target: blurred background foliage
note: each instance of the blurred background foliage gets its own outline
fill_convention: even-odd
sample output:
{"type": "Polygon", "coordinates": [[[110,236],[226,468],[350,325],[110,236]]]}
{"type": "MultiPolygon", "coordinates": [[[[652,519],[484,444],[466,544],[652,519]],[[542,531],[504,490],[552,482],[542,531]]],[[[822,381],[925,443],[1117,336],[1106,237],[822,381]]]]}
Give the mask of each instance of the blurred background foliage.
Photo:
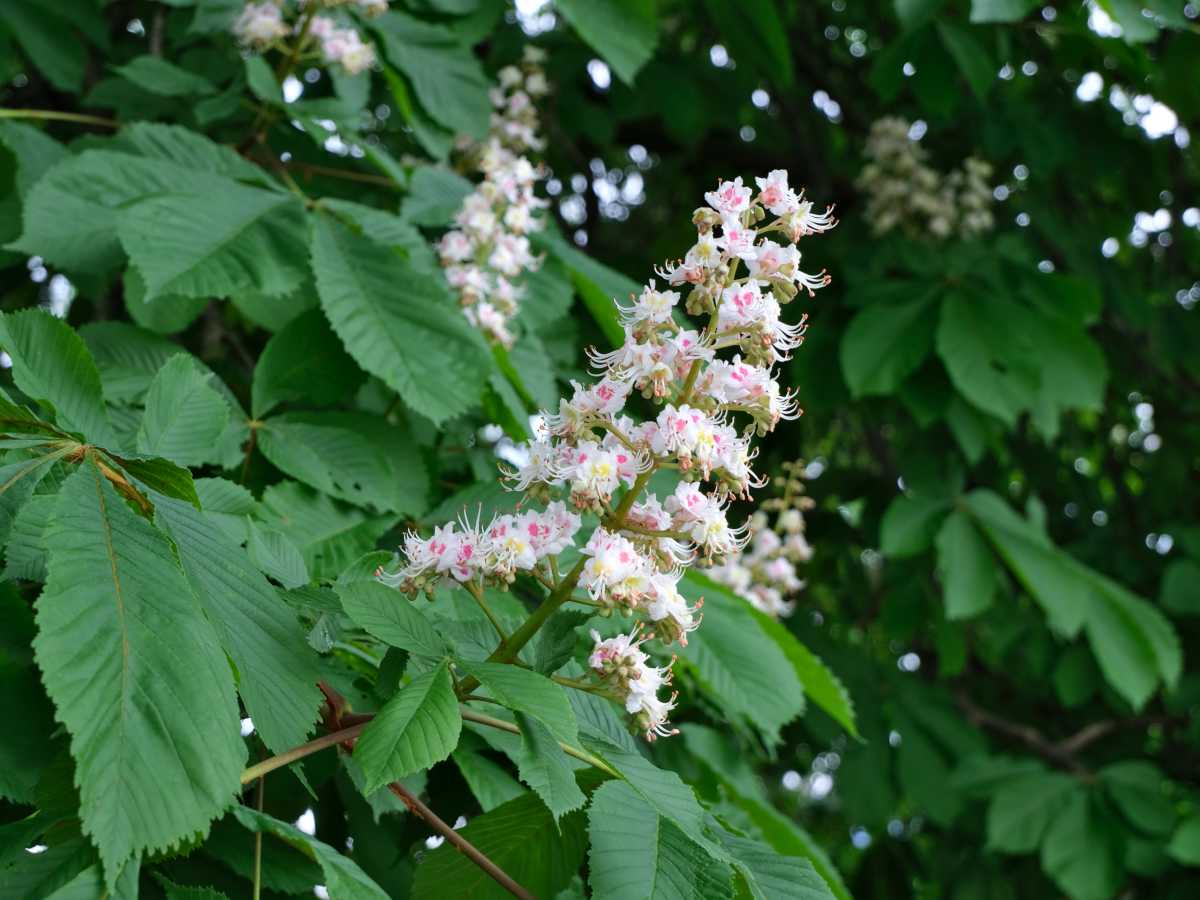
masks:
{"type": "MultiPolygon", "coordinates": [[[[787,167],[816,203],[836,203],[841,225],[819,248],[835,284],[809,303],[810,337],[789,368],[807,414],[765,439],[762,471],[804,458],[810,492],[808,589],[788,627],[832,666],[854,697],[860,741],[813,707],[770,749],[746,731],[689,730],[660,753],[707,797],[766,831],[779,814],[803,825],[830,854],[855,898],[1192,897],[1200,858],[1200,675],[1194,663],[1200,642],[1200,366],[1200,197],[1194,140],[1200,140],[1200,6],[1168,0],[885,0],[595,1],[410,0],[377,26],[385,75],[365,84],[304,76],[288,99],[297,128],[275,131],[268,148],[310,192],[401,211],[410,225],[438,227],[452,214],[463,185],[445,166],[454,133],[478,127],[487,78],[531,41],[548,51],[547,190],[560,231],[536,289],[572,315],[527,323],[539,344],[516,364],[538,403],[584,366],[583,345],[609,345],[613,322],[594,318],[605,296],[630,290],[652,262],[681,255],[692,240],[691,209],[717,179],[787,167]],[[858,183],[872,122],[902,116],[936,168],[947,172],[972,155],[993,165],[995,231],[975,239],[875,231],[858,183]],[[759,776],[777,812],[731,802],[759,776]]],[[[183,123],[237,146],[253,116],[242,97],[276,103],[223,33],[238,3],[8,0],[0,4],[2,105],[183,123]],[[125,66],[150,46],[217,87],[192,94],[125,66]]],[[[77,324],[115,319],[174,336],[245,398],[262,346],[317,299],[302,285],[284,312],[249,293],[222,304],[199,299],[153,309],[111,272],[4,251],[3,309],[47,305],[77,324]]],[[[493,476],[494,454],[475,434],[490,420],[519,438],[521,405],[494,385],[483,408],[437,429],[413,411],[407,420],[427,456],[445,449],[425,511],[455,507],[457,487],[493,476]]],[[[2,131],[10,205],[18,202],[59,150],[19,146],[21,136],[2,131]]],[[[288,465],[259,455],[248,461],[252,484],[271,484],[288,465]]],[[[55,122],[51,133],[77,150],[104,138],[55,122]]],[[[360,389],[360,409],[384,409],[374,382],[342,385],[333,396],[360,389]]],[[[464,787],[445,773],[427,787],[442,806],[464,787]]],[[[21,234],[13,206],[0,220],[6,241],[21,234]]],[[[370,814],[339,781],[351,818],[370,814]]],[[[271,501],[280,509],[296,495],[279,489],[271,501]]],[[[396,826],[411,841],[420,827],[396,826]]]]}

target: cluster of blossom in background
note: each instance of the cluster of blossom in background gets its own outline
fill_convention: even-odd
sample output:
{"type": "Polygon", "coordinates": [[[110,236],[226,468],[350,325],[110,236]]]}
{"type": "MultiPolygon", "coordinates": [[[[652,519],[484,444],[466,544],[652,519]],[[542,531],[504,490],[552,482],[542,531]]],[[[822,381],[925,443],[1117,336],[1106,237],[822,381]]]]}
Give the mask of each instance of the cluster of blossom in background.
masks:
{"type": "Polygon", "coordinates": [[[744,550],[727,556],[722,564],[712,568],[708,573],[717,582],[725,585],[765,614],[776,618],[790,616],[795,610],[795,597],[807,584],[799,578],[798,567],[811,559],[813,551],[806,538],[804,512],[812,507],[813,501],[804,494],[803,463],[795,462],[783,465],[784,483],[782,496],[763,501],[750,520],[750,542],[744,550]]]}
{"type": "Polygon", "coordinates": [[[642,645],[651,640],[682,645],[701,622],[697,610],[678,590],[686,567],[699,558],[714,564],[746,546],[747,526],[733,527],[726,518],[729,504],[763,482],[753,471],[753,437],[800,413],[791,392],[780,389],[773,366],[801,344],[805,325],[784,323],[780,305],[828,283],[828,275],[802,272],[796,241],[834,226],[830,210],[818,212],[788,185],[787,172],[777,171],[757,180],[758,191],[738,180],[720,183],[693,216],[698,238],[685,257],[659,270],[669,289],[659,289],[654,280],[620,312],[626,330],[623,346],[609,353],[592,353],[596,382],[576,385],[554,414],[543,413],[540,434],[521,448],[522,462],[506,474],[512,488],[526,493],[521,505],[556,498],[542,509],[497,517],[487,526],[465,520],[438,528],[430,538],[409,533],[397,568],[378,577],[412,595],[451,579],[473,590],[483,584],[506,585],[520,572],[533,576],[557,596],[638,620],[630,632],[602,640],[597,633],[590,663],[597,683],[592,688],[622,703],[648,738],[674,733],[666,721],[676,699],[658,693],[670,680],[670,666],[654,667],[642,645]],[[560,570],[556,555],[575,545],[584,510],[601,519],[582,547],[582,555],[568,573],[560,570]],[[679,479],[663,500],[645,491],[653,475],[663,469],[679,479]],[[678,315],[681,303],[689,313],[708,317],[700,331],[678,315]],[[648,402],[628,402],[636,391],[648,402]]]}
{"type": "Polygon", "coordinates": [[[941,240],[956,234],[961,237],[976,237],[991,231],[994,225],[992,210],[993,189],[988,180],[993,172],[990,164],[973,156],[964,160],[961,168],[944,175],[928,165],[926,152],[913,137],[910,124],[902,118],[886,117],[872,123],[865,150],[868,162],[860,173],[857,184],[867,197],[867,218],[876,235],[900,228],[911,235],[927,234],[941,240]]]}
{"type": "Polygon", "coordinates": [[[535,99],[548,93],[548,85],[540,65],[544,54],[536,48],[527,45],[521,66],[508,66],[499,71],[499,84],[490,94],[494,109],[488,138],[476,148],[466,141],[460,149],[466,151],[483,178],[473,192],[466,197],[454,220],[457,227],[445,234],[439,245],[439,256],[451,286],[455,289],[467,318],[491,340],[509,348],[515,339],[509,326],[524,292],[521,275],[537,268],[541,260],[532,252],[528,235],[544,225],[537,212],[548,204],[533,193],[541,172],[524,154],[543,150],[535,99]]]}
{"type": "Polygon", "coordinates": [[[380,15],[388,9],[388,0],[309,0],[300,4],[302,11],[296,23],[290,25],[285,19],[280,0],[247,3],[233,26],[234,36],[245,46],[262,51],[281,44],[294,34],[299,42],[297,53],[302,52],[311,41],[316,41],[325,64],[339,64],[351,75],[365,71],[375,64],[376,58],[373,46],[365,41],[355,28],[340,27],[334,19],[318,14],[315,10],[344,6],[352,7],[369,16],[380,15]]]}

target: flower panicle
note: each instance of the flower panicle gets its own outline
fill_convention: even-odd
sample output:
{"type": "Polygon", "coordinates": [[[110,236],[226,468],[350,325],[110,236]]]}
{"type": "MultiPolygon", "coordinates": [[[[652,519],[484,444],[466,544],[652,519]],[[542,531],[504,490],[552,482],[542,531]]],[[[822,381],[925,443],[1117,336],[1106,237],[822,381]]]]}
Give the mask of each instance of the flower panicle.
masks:
{"type": "Polygon", "coordinates": [[[632,618],[632,630],[606,638],[596,634],[589,664],[600,691],[623,703],[633,722],[651,740],[674,733],[668,722],[678,695],[659,696],[670,680],[670,666],[652,666],[646,643],[687,646],[689,637],[701,624],[701,599],[690,603],[680,588],[689,565],[717,565],[753,552],[761,533],[750,522],[730,523],[730,504],[766,483],[754,469],[755,437],[800,414],[796,392],[780,386],[776,366],[802,343],[807,320],[785,321],[784,309],[802,290],[806,295],[829,284],[827,274],[806,274],[796,242],[835,227],[830,212],[819,213],[789,185],[786,171],[775,170],[749,187],[738,177],[705,194],[708,205],[694,215],[696,242],[680,261],[664,266],[639,295],[616,304],[624,331],[623,345],[610,352],[589,351],[593,381],[576,383],[554,410],[541,413],[534,438],[516,449],[503,473],[508,487],[545,508],[498,516],[486,527],[461,523],[441,526],[428,538],[407,536],[396,569],[382,577],[413,595],[447,581],[505,584],[522,572],[597,608],[600,615],[632,618]],[[584,559],[570,577],[560,575],[553,557],[573,547],[584,559]],[[645,491],[654,474],[676,474],[676,483],[645,491]],[[582,513],[596,513],[601,523],[588,534],[581,534],[582,513]],[[684,313],[706,317],[704,325],[691,325],[684,313]],[[636,391],[647,403],[630,404],[636,391]]]}

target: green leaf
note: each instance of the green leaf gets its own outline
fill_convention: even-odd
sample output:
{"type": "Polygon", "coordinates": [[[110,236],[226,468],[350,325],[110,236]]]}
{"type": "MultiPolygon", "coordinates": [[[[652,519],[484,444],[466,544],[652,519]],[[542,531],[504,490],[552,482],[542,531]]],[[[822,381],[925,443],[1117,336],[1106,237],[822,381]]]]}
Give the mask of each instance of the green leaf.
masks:
{"type": "Polygon", "coordinates": [[[1078,790],[1063,798],[1052,823],[1045,834],[1041,849],[1042,869],[1074,900],[1106,900],[1116,893],[1122,882],[1121,850],[1117,837],[1110,829],[1087,792],[1078,790]]]}
{"type": "Polygon", "coordinates": [[[133,321],[141,327],[160,334],[172,334],[183,330],[198,318],[211,301],[209,297],[160,296],[148,303],[144,280],[137,269],[128,268],[123,277],[125,307],[133,321]]]}
{"type": "Polygon", "coordinates": [[[953,620],[971,618],[992,606],[997,585],[997,575],[991,551],[968,515],[956,509],[945,520],[936,538],[938,572],[942,583],[947,618],[953,620]]]}
{"type": "Polygon", "coordinates": [[[874,303],[857,314],[847,327],[842,341],[840,356],[842,371],[853,395],[859,397],[868,395],[893,393],[928,355],[933,345],[933,330],[930,326],[929,312],[934,296],[927,295],[904,303],[874,303]]]}
{"type": "Polygon", "coordinates": [[[164,293],[190,297],[227,297],[239,291],[254,290],[270,296],[284,295],[295,289],[306,275],[303,207],[293,195],[251,187],[229,181],[212,190],[194,189],[191,183],[174,186],[172,192],[148,197],[122,209],[117,217],[117,231],[124,249],[145,280],[147,303],[164,293]]]}
{"type": "Polygon", "coordinates": [[[182,465],[198,466],[213,461],[214,446],[228,423],[229,409],[224,400],[208,383],[212,377],[201,372],[188,353],[180,353],[167,361],[159,371],[151,385],[145,401],[146,408],[137,439],[138,452],[164,457],[182,465]]]}
{"type": "Polygon", "coordinates": [[[1170,785],[1163,773],[1149,761],[1131,759],[1113,763],[1100,770],[1099,776],[1116,805],[1131,824],[1144,833],[1160,837],[1168,835],[1175,826],[1176,816],[1170,792],[1170,785]]]}
{"type": "Polygon", "coordinates": [[[754,617],[765,633],[775,641],[792,665],[807,697],[844,728],[852,736],[859,737],[853,702],[848,690],[826,664],[799,641],[781,622],[753,609],[754,617]]]}
{"type": "MultiPolygon", "coordinates": [[[[322,199],[322,208],[332,212],[344,221],[348,219],[364,236],[381,245],[402,250],[412,264],[423,271],[434,273],[441,267],[429,242],[408,218],[361,204],[337,199],[322,199]]],[[[453,173],[427,166],[416,168],[409,182],[409,193],[403,208],[406,214],[415,198],[419,182],[426,181],[423,173],[436,172],[466,185],[468,194],[473,188],[472,184],[453,173]]],[[[439,196],[434,202],[446,202],[445,196],[439,196]]],[[[452,195],[458,191],[453,186],[450,191],[452,195]]],[[[448,224],[448,219],[437,224],[448,224]]]]}
{"type": "Polygon", "coordinates": [[[982,101],[986,96],[997,79],[997,68],[986,48],[978,40],[970,28],[939,21],[938,31],[945,46],[958,65],[961,72],[978,100],[982,101]]]}
{"type": "Polygon", "coordinates": [[[387,900],[387,894],[350,858],[292,826],[245,806],[238,805],[233,807],[233,815],[247,830],[273,835],[300,851],[319,865],[325,880],[325,886],[332,900],[387,900]]]}
{"type": "Polygon", "coordinates": [[[596,261],[571,245],[554,231],[548,229],[537,234],[534,239],[535,246],[547,251],[564,264],[576,289],[598,325],[611,345],[615,347],[621,346],[624,340],[624,331],[617,314],[613,299],[624,300],[630,296],[640,294],[642,287],[626,276],[596,261]]]}
{"type": "MultiPolygon", "coordinates": [[[[281,193],[285,190],[263,169],[242,156],[232,147],[217,143],[199,132],[183,126],[142,121],[123,126],[116,141],[118,146],[143,157],[165,161],[195,172],[223,176],[274,190],[281,193]]],[[[147,192],[170,192],[167,187],[159,187],[147,192]]]]}
{"type": "Polygon", "coordinates": [[[942,521],[951,504],[948,497],[913,492],[898,496],[890,503],[882,518],[880,528],[880,548],[885,555],[894,558],[904,558],[917,555],[930,547],[942,521]]]}
{"type": "Polygon", "coordinates": [[[1193,814],[1182,822],[1174,833],[1167,847],[1167,853],[1177,861],[1184,865],[1196,867],[1200,867],[1200,814],[1193,814]]]}
{"type": "Polygon", "coordinates": [[[113,70],[142,89],[157,95],[169,97],[191,97],[212,94],[217,91],[212,83],[205,78],[161,58],[151,55],[141,55],[120,66],[114,66],[113,70]]]}
{"type": "Polygon", "coordinates": [[[632,86],[637,73],[653,54],[658,35],[658,26],[654,3],[649,0],[558,0],[556,8],[587,43],[601,55],[621,80],[632,86]]]}
{"type": "Polygon", "coordinates": [[[238,733],[238,710],[229,668],[212,629],[194,601],[171,544],[146,521],[132,512],[92,462],[86,462],[64,482],[46,539],[49,550],[49,578],[37,605],[38,636],[34,645],[46,688],[71,736],[84,830],[98,847],[110,888],[126,859],[145,850],[164,850],[207,828],[235,794],[247,753],[238,733]]]}
{"type": "Polygon", "coordinates": [[[581,808],[587,799],[576,782],[574,772],[577,766],[559,745],[553,734],[536,718],[518,712],[516,717],[521,733],[521,743],[515,759],[521,779],[538,794],[556,820],[571,811],[581,808]]]}
{"type": "Polygon", "coordinates": [[[141,486],[177,499],[185,500],[199,509],[201,503],[190,470],[162,458],[142,458],[134,456],[119,456],[109,453],[105,454],[141,486]]]}
{"type": "Polygon", "coordinates": [[[252,390],[252,416],[260,419],[281,403],[299,401],[318,406],[334,404],[355,390],[363,382],[363,374],[347,354],[320,311],[314,309],[300,314],[285,325],[267,343],[255,367],[252,390]]]}
{"type": "Polygon", "coordinates": [[[16,121],[1,121],[0,126],[0,143],[10,150],[14,158],[16,167],[14,186],[18,198],[24,200],[34,185],[48,169],[69,156],[68,149],[36,127],[16,121]]]}
{"type": "Polygon", "coordinates": [[[689,599],[704,597],[705,626],[688,635],[688,644],[680,650],[680,660],[695,673],[700,686],[731,720],[748,722],[760,730],[768,742],[778,742],[781,727],[803,712],[804,693],[795,668],[779,644],[765,633],[749,604],[718,585],[689,573],[681,585],[689,599]]]}
{"type": "Polygon", "coordinates": [[[557,740],[574,745],[578,744],[578,724],[573,710],[567,698],[565,689],[541,674],[509,664],[485,662],[464,662],[463,668],[489,690],[493,698],[509,708],[537,719],[545,725],[557,740]]]}
{"type": "Polygon", "coordinates": [[[771,848],[760,842],[739,837],[721,829],[719,836],[722,844],[733,857],[735,867],[744,880],[752,898],[756,900],[834,900],[834,895],[808,859],[777,854],[771,848]]]}
{"type": "Polygon", "coordinates": [[[533,666],[536,671],[546,675],[556,673],[573,655],[578,638],[577,629],[592,618],[592,614],[586,611],[574,610],[559,610],[538,633],[533,644],[533,666]]]}
{"type": "Polygon", "coordinates": [[[645,759],[640,749],[622,749],[603,740],[584,739],[584,745],[616,770],[640,798],[656,811],[658,815],[674,824],[689,838],[703,846],[719,853],[719,849],[713,847],[704,830],[704,813],[693,791],[675,772],[661,769],[645,759]]]}
{"type": "Polygon", "coordinates": [[[303,558],[293,542],[279,531],[266,528],[250,520],[248,527],[247,554],[255,566],[264,574],[280,583],[285,588],[290,589],[299,587],[308,583],[310,579],[303,558]]]}
{"type": "Polygon", "coordinates": [[[454,307],[445,284],[417,273],[401,257],[323,216],[314,221],[312,254],[321,303],[335,331],[358,364],[396,390],[410,407],[438,424],[476,405],[492,363],[481,336],[454,307]],[[396,286],[403,285],[403,293],[398,296],[396,286]]]}
{"type": "Polygon", "coordinates": [[[1070,647],[1064,652],[1054,670],[1052,678],[1059,701],[1066,707],[1076,707],[1087,701],[1095,692],[1099,683],[1099,673],[1091,653],[1086,647],[1077,644],[1070,647]]]}
{"type": "Polygon", "coordinates": [[[10,0],[0,5],[0,19],[33,63],[57,89],[77,93],[82,85],[87,59],[86,48],[75,32],[68,10],[45,6],[34,0],[10,0]]]}
{"type": "Polygon", "coordinates": [[[257,98],[273,105],[280,106],[284,103],[281,86],[276,79],[270,66],[262,55],[253,54],[246,57],[244,61],[245,65],[246,84],[257,98]]]}
{"type": "Polygon", "coordinates": [[[987,813],[987,849],[1010,853],[1026,853],[1034,851],[1042,841],[1042,836],[1068,797],[1082,792],[1077,780],[1063,774],[1052,772],[1037,772],[1018,775],[1001,783],[991,798],[987,813]]]}
{"type": "Polygon", "coordinates": [[[474,185],[464,177],[447,168],[426,165],[418,167],[414,170],[408,186],[409,192],[402,204],[402,217],[415,225],[441,227],[450,225],[466,197],[474,191],[474,185]]]}
{"type": "MultiPolygon", "coordinates": [[[[38,679],[36,670],[31,665],[23,665],[0,654],[0,713],[6,720],[4,740],[0,742],[0,797],[21,804],[35,803],[35,791],[47,761],[47,752],[55,726],[52,708],[38,679]]],[[[30,836],[39,837],[40,831],[30,836]]],[[[51,823],[42,823],[43,829],[51,823]]],[[[32,840],[20,849],[31,845],[32,840]]]]}
{"type": "Polygon", "coordinates": [[[300,550],[311,577],[317,579],[332,579],[337,577],[353,562],[374,547],[376,541],[397,521],[395,516],[373,516],[362,510],[342,503],[297,483],[284,481],[271,486],[264,491],[261,503],[262,520],[287,535],[300,550]]]}
{"type": "MultiPolygon", "coordinates": [[[[558,822],[535,795],[527,793],[471,820],[459,833],[536,898],[552,898],[571,881],[583,861],[587,844],[585,815],[582,811],[571,813],[558,822]]],[[[427,854],[417,868],[411,896],[429,900],[459,900],[465,896],[476,900],[507,900],[512,896],[448,842],[427,854]]]]}
{"type": "Polygon", "coordinates": [[[414,653],[435,658],[443,657],[447,651],[446,643],[435,631],[430,621],[417,607],[417,601],[373,579],[335,585],[335,589],[347,614],[358,626],[385,643],[414,653]]]}
{"type": "Polygon", "coordinates": [[[228,900],[227,895],[210,887],[199,887],[178,885],[158,873],[154,873],[157,881],[163,889],[166,900],[228,900]]]}
{"type": "Polygon", "coordinates": [[[1039,5],[1040,0],[971,0],[970,21],[974,23],[996,23],[1015,22],[1020,20],[1039,5]]]}
{"type": "Polygon", "coordinates": [[[365,728],[355,747],[354,758],[360,764],[367,779],[367,794],[389,783],[447,758],[458,742],[463,723],[447,665],[444,661],[431,670],[416,678],[397,693],[365,728]]]}
{"type": "Polygon", "coordinates": [[[381,38],[384,56],[407,77],[424,110],[449,129],[478,138],[486,135],[491,109],[488,94],[489,82],[478,60],[469,47],[462,44],[452,30],[414,18],[394,10],[372,21],[372,25],[381,38]]]}
{"type": "Polygon", "coordinates": [[[56,508],[56,495],[49,493],[32,495],[20,508],[13,519],[5,550],[6,565],[3,576],[5,580],[20,579],[35,581],[44,581],[46,576],[46,556],[45,533],[56,508]]]}
{"type": "Polygon", "coordinates": [[[99,372],[87,347],[79,335],[64,322],[38,308],[5,314],[0,319],[0,345],[12,358],[12,374],[17,387],[30,397],[54,411],[56,420],[61,428],[82,433],[86,439],[107,446],[117,446],[117,440],[106,414],[99,372]]]}
{"type": "Polygon", "coordinates": [[[1200,615],[1200,564],[1192,560],[1184,559],[1172,562],[1165,570],[1160,588],[1159,601],[1164,608],[1177,615],[1192,616],[1200,615]]]}
{"type": "Polygon", "coordinates": [[[693,900],[731,897],[731,873],[729,868],[683,834],[670,820],[661,818],[626,782],[612,781],[600,786],[594,794],[588,812],[590,845],[589,856],[589,882],[594,900],[693,900]]]}
{"type": "Polygon", "coordinates": [[[466,749],[461,745],[452,753],[452,757],[483,811],[488,812],[506,802],[526,793],[522,785],[501,766],[481,753],[466,749]]]}
{"type": "Polygon", "coordinates": [[[1159,681],[1168,686],[1175,684],[1183,667],[1178,635],[1169,621],[1152,605],[1054,547],[1040,529],[1017,516],[998,495],[980,489],[963,498],[963,506],[1036,601],[1043,607],[1053,628],[1071,637],[1084,627],[1105,679],[1136,708],[1145,704],[1159,681]]]}
{"type": "Polygon", "coordinates": [[[305,642],[303,631],[294,615],[221,525],[184,502],[156,498],[156,522],[175,543],[186,579],[239,673],[238,688],[258,731],[269,748],[278,753],[304,742],[315,720],[323,696],[315,685],[320,677],[314,655],[305,642]]]}
{"type": "Polygon", "coordinates": [[[990,298],[953,294],[944,299],[937,333],[937,350],[945,364],[951,380],[964,397],[980,409],[996,416],[1010,426],[1014,425],[1018,414],[1034,405],[1040,384],[1038,361],[1025,353],[1020,339],[1022,332],[1013,328],[1021,310],[1012,303],[994,303],[990,298]]]}
{"type": "Polygon", "coordinates": [[[354,427],[358,418],[352,414],[320,413],[286,413],[266,420],[258,429],[259,446],[264,456],[281,471],[338,498],[383,510],[395,509],[396,503],[391,494],[395,492],[394,470],[380,445],[354,427]]]}

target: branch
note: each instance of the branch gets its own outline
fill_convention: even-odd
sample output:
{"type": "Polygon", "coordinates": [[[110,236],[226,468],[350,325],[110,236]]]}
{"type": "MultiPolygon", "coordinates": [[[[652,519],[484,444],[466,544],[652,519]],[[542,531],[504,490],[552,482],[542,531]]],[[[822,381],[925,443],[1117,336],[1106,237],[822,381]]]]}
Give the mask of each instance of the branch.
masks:
{"type": "Polygon", "coordinates": [[[1045,738],[1040,731],[1031,726],[1010,721],[994,714],[976,705],[965,693],[960,691],[956,696],[957,701],[969,720],[975,725],[989,728],[997,732],[1018,740],[1043,757],[1078,774],[1085,775],[1090,773],[1074,757],[1072,752],[1045,738]]]}
{"type": "Polygon", "coordinates": [[[439,817],[417,797],[410,792],[400,783],[394,782],[389,785],[389,789],[404,802],[410,811],[421,818],[499,884],[514,896],[526,900],[536,900],[533,895],[523,888],[479,850],[439,817]]]}
{"type": "Polygon", "coordinates": [[[243,785],[248,784],[259,777],[319,751],[359,737],[368,722],[364,721],[338,731],[327,734],[285,752],[269,758],[243,771],[240,780],[243,785]]]}
{"type": "Polygon", "coordinates": [[[0,119],[34,119],[71,122],[82,124],[88,124],[112,128],[120,128],[120,123],[115,120],[96,116],[51,110],[31,109],[0,109],[0,119]]]}

